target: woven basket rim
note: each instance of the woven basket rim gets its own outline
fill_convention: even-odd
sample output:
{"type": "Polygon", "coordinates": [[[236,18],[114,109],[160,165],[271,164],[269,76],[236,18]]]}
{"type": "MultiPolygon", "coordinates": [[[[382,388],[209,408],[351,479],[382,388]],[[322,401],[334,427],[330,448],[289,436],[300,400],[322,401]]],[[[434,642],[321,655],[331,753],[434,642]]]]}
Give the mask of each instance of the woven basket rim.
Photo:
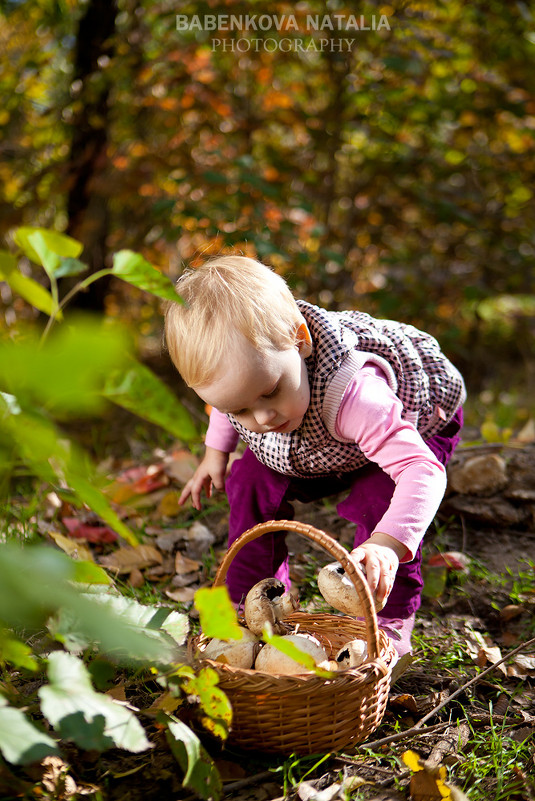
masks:
{"type": "Polygon", "coordinates": [[[244,532],[234,541],[224,555],[213,582],[214,587],[223,585],[229,568],[237,553],[248,543],[268,533],[282,531],[290,531],[301,535],[315,542],[321,546],[341,564],[352,582],[359,597],[363,612],[363,619],[365,624],[368,653],[371,660],[380,658],[379,631],[375,605],[367,582],[361,570],[357,568],[351,560],[347,551],[328,533],[311,525],[291,520],[274,520],[258,524],[244,532]]]}

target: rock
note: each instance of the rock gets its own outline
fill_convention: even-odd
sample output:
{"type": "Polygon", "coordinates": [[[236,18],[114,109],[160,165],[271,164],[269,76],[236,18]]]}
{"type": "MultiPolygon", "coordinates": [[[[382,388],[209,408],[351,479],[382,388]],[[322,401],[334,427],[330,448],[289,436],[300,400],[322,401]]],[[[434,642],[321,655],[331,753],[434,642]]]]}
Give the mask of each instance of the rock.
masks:
{"type": "Polygon", "coordinates": [[[528,522],[530,515],[529,507],[517,507],[499,496],[492,498],[483,499],[459,495],[448,497],[443,503],[442,508],[445,514],[458,514],[463,515],[469,519],[474,519],[486,524],[502,526],[514,526],[528,522]]]}
{"type": "Polygon", "coordinates": [[[506,462],[499,454],[484,454],[466,459],[462,464],[453,466],[449,473],[450,488],[462,495],[471,495],[490,496],[507,486],[508,480],[506,462]]]}

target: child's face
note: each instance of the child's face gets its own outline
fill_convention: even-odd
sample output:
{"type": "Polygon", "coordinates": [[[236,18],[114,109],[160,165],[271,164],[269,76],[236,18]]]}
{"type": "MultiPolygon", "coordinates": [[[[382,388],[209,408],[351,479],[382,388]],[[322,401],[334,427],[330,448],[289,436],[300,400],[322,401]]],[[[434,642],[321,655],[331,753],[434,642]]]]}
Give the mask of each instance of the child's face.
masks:
{"type": "Polygon", "coordinates": [[[232,413],[245,428],[256,433],[265,433],[269,432],[288,433],[296,429],[301,423],[310,402],[309,382],[305,359],[312,352],[309,343],[303,340],[291,348],[260,353],[241,334],[224,359],[214,381],[195,389],[196,393],[208,404],[225,413],[232,413]]]}

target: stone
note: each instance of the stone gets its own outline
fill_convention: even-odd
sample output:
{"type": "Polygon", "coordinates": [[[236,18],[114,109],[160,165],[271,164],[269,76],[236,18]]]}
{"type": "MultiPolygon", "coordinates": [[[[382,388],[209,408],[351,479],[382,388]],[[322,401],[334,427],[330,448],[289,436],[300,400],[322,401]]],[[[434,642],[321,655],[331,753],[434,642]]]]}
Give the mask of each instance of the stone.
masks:
{"type": "Polygon", "coordinates": [[[505,460],[499,454],[485,454],[468,458],[461,464],[453,466],[449,473],[449,480],[450,488],[461,495],[478,495],[487,496],[495,494],[506,486],[508,482],[507,468],[505,460]]]}

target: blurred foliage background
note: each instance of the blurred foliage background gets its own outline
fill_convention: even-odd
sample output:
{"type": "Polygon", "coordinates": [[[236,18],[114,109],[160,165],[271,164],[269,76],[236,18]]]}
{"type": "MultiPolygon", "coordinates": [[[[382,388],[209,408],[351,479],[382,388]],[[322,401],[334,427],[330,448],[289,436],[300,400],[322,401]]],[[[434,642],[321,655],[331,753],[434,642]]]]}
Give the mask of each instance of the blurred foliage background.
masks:
{"type": "MultiPolygon", "coordinates": [[[[341,0],[286,2],[173,2],[166,0],[3,0],[0,4],[0,221],[2,247],[10,247],[16,226],[37,225],[67,233],[85,244],[83,259],[94,272],[109,264],[112,252],[131,247],[171,278],[206,255],[231,250],[261,258],[283,274],[300,297],[333,309],[354,308],[413,323],[434,333],[465,374],[470,392],[469,410],[473,423],[492,415],[499,425],[520,425],[532,415],[535,384],[535,95],[535,10],[528,0],[436,0],[348,3],[341,0]],[[274,23],[264,30],[177,30],[176,13],[191,17],[217,14],[270,15],[274,23]],[[307,30],[306,15],[355,15],[361,29],[307,30]],[[293,14],[301,30],[288,23],[293,14]]],[[[84,306],[128,321],[144,354],[157,358],[161,351],[161,314],[158,302],[111,278],[95,283],[81,298],[84,306]]],[[[23,321],[39,320],[35,312],[1,283],[3,334],[13,337],[23,321]]]]}

